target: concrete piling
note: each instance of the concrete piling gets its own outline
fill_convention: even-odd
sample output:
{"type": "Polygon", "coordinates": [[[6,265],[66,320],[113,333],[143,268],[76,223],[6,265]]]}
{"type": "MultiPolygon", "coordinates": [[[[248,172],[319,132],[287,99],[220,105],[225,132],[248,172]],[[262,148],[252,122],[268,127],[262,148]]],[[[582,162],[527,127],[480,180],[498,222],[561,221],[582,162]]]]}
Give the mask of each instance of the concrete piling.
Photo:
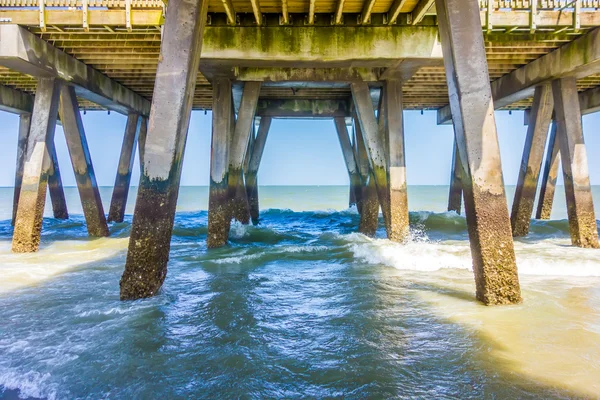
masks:
{"type": "Polygon", "coordinates": [[[391,219],[390,214],[390,204],[389,187],[387,179],[387,162],[384,144],[379,133],[378,121],[376,120],[373,106],[370,94],[369,88],[366,82],[355,82],[351,84],[352,97],[356,108],[356,113],[364,141],[365,147],[368,157],[369,163],[376,187],[378,200],[381,207],[386,229],[389,237],[391,231],[390,224],[391,219]]]}
{"type": "Polygon", "coordinates": [[[493,110],[494,110],[478,4],[469,0],[435,0],[449,92],[451,110],[463,171],[463,189],[476,285],[476,298],[487,305],[521,303],[521,297],[508,210],[503,181],[499,147],[493,110]]]}
{"type": "Polygon", "coordinates": [[[388,234],[389,239],[400,242],[406,240],[409,235],[409,219],[405,156],[403,116],[402,86],[400,80],[389,80],[384,82],[383,101],[385,113],[379,117],[385,118],[384,131],[384,148],[387,152],[389,200],[389,209],[388,214],[390,219],[388,234]]]}
{"type": "Polygon", "coordinates": [[[458,214],[462,213],[461,212],[462,202],[462,174],[463,174],[457,142],[455,137],[454,142],[454,149],[452,159],[451,173],[449,193],[448,202],[448,211],[454,211],[458,214]]]}
{"type": "Polygon", "coordinates": [[[48,78],[40,78],[38,80],[31,121],[30,133],[27,144],[22,183],[12,243],[12,251],[17,253],[34,252],[39,249],[40,237],[49,175],[52,168],[52,161],[50,156],[49,147],[53,148],[55,128],[58,110],[60,84],[56,79],[48,78]]]}
{"type": "Polygon", "coordinates": [[[528,234],[537,188],[549,127],[554,107],[551,84],[545,84],[535,88],[535,92],[530,117],[516,189],[512,207],[511,219],[512,233],[514,237],[523,236],[528,234]]]}
{"type": "Polygon", "coordinates": [[[137,299],[156,295],[163,283],[167,273],[167,266],[179,188],[184,150],[188,131],[195,85],[199,67],[202,40],[208,2],[204,0],[195,1],[171,0],[167,9],[160,54],[144,152],[144,170],[140,180],[125,268],[120,284],[120,296],[122,300],[137,299]]]}
{"type": "Polygon", "coordinates": [[[246,188],[252,222],[256,226],[259,222],[259,203],[257,179],[257,175],[270,127],[272,121],[271,117],[261,117],[257,134],[252,147],[252,153],[249,159],[247,168],[245,172],[245,178],[246,188]]]}
{"type": "Polygon", "coordinates": [[[243,169],[250,140],[250,135],[253,128],[254,120],[261,84],[260,82],[245,82],[240,105],[231,143],[228,184],[231,198],[231,208],[233,217],[244,225],[250,222],[250,213],[247,193],[244,181],[244,173],[243,169]]]}
{"type": "Polygon", "coordinates": [[[65,220],[69,218],[62,180],[55,147],[54,141],[48,143],[47,148],[51,162],[50,169],[48,175],[48,189],[50,193],[50,197],[53,211],[53,215],[55,219],[65,220]]]}
{"type": "Polygon", "coordinates": [[[86,137],[74,88],[70,86],[62,85],[61,90],[59,112],[74,172],[89,235],[96,237],[108,236],[109,232],[102,202],[98,188],[86,137]]]}
{"type": "Polygon", "coordinates": [[[141,119],[138,114],[132,113],[128,115],[120,156],[113,192],[108,215],[108,222],[123,222],[130,185],[132,170],[134,162],[134,157],[137,145],[141,124],[141,119]]]}
{"type": "Polygon", "coordinates": [[[23,172],[26,155],[27,144],[31,122],[31,114],[21,114],[19,122],[19,131],[17,153],[14,190],[13,199],[13,211],[11,224],[14,226],[18,207],[19,199],[23,177],[23,172]]]}
{"type": "Polygon", "coordinates": [[[355,114],[354,119],[354,141],[357,147],[356,157],[357,163],[357,167],[361,176],[362,185],[361,186],[361,192],[357,200],[357,208],[360,214],[359,228],[359,232],[369,236],[375,236],[377,230],[378,224],[379,205],[377,189],[374,177],[369,164],[369,158],[358,118],[355,114]]]}
{"type": "Polygon", "coordinates": [[[233,116],[232,89],[231,80],[224,78],[218,78],[213,81],[213,113],[210,172],[207,247],[212,248],[221,247],[227,243],[230,227],[231,217],[229,183],[229,171],[231,140],[233,128],[232,114],[233,116]]]}
{"type": "Polygon", "coordinates": [[[554,197],[560,159],[559,144],[556,138],[557,126],[555,121],[553,121],[551,126],[550,133],[544,166],[544,169],[538,201],[538,205],[536,213],[536,219],[542,219],[546,220],[550,219],[554,197]]]}
{"type": "Polygon", "coordinates": [[[580,247],[599,248],[597,227],[590,184],[586,149],[583,136],[580,106],[575,78],[564,78],[555,80],[552,84],[555,106],[555,115],[557,127],[557,132],[563,168],[563,173],[567,204],[567,210],[571,237],[573,245],[580,247]]]}
{"type": "Polygon", "coordinates": [[[354,152],[348,133],[346,125],[345,118],[341,117],[334,117],[334,123],[348,174],[350,182],[350,205],[352,205],[352,198],[356,203],[356,199],[360,198],[360,191],[362,190],[361,177],[357,165],[354,152]]]}

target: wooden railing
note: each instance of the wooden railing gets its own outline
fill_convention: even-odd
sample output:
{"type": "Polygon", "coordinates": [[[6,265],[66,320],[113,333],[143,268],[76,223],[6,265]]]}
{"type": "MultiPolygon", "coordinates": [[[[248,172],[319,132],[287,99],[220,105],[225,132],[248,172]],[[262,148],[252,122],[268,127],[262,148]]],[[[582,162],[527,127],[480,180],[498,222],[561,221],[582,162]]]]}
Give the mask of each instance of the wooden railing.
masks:
{"type": "MultiPolygon", "coordinates": [[[[46,7],[73,7],[82,8],[86,2],[88,7],[125,8],[127,7],[128,0],[43,0],[0,0],[0,7],[38,7],[42,5],[46,7]]],[[[162,0],[131,0],[130,3],[132,8],[160,8],[164,4],[162,0]]]]}
{"type": "MultiPolygon", "coordinates": [[[[557,10],[561,9],[566,10],[573,10],[579,6],[581,8],[600,8],[600,0],[581,0],[577,1],[569,0],[540,0],[536,1],[522,0],[492,0],[492,9],[528,10],[531,9],[533,2],[536,9],[541,10],[557,10]]],[[[479,0],[480,8],[485,9],[488,7],[488,0],[479,0]]]]}

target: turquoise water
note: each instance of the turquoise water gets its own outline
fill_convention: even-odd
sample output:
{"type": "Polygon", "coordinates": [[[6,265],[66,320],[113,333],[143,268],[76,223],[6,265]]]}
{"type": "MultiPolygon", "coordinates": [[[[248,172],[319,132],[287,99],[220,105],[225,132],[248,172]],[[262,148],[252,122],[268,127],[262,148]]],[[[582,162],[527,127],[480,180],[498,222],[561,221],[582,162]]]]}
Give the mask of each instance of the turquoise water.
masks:
{"type": "MultiPolygon", "coordinates": [[[[347,209],[348,187],[260,187],[262,224],[256,227],[233,224],[229,247],[206,250],[207,188],[182,187],[174,231],[168,275],[160,295],[143,301],[119,302],[118,282],[124,266],[131,216],[124,223],[110,225],[111,238],[88,239],[75,188],[65,189],[71,218],[68,222],[45,218],[40,253],[20,255],[10,253],[12,189],[0,189],[0,311],[0,399],[25,398],[423,398],[600,398],[600,251],[570,247],[562,187],[558,187],[552,221],[533,221],[531,235],[515,242],[524,304],[510,307],[485,307],[476,302],[465,218],[445,211],[448,187],[442,186],[409,186],[412,239],[405,245],[385,241],[381,220],[377,239],[355,233],[359,218],[355,210],[347,209]]],[[[102,188],[106,210],[111,189],[102,188]]],[[[133,192],[127,210],[131,213],[135,197],[133,192]]],[[[600,199],[600,188],[594,187],[594,199],[600,199]]]]}

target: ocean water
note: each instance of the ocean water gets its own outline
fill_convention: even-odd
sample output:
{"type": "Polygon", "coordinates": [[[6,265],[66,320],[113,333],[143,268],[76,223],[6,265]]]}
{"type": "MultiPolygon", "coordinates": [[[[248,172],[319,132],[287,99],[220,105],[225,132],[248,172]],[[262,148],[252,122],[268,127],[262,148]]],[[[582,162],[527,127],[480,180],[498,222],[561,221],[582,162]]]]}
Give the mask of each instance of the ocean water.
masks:
{"type": "MultiPolygon", "coordinates": [[[[119,280],[124,266],[131,216],[123,223],[110,225],[111,238],[88,239],[76,189],[66,188],[71,220],[55,221],[47,209],[39,253],[22,255],[10,253],[12,189],[0,188],[0,399],[33,398],[57,399],[236,398],[593,398],[600,398],[600,251],[570,246],[563,188],[558,186],[552,221],[533,221],[530,235],[515,242],[524,303],[516,306],[485,307],[474,300],[474,284],[465,218],[445,211],[448,186],[410,186],[409,193],[411,239],[406,245],[385,241],[382,220],[376,239],[355,233],[359,221],[355,209],[347,209],[348,187],[260,187],[261,224],[255,227],[232,224],[231,244],[221,249],[206,250],[207,187],[185,187],[181,190],[173,237],[168,275],[161,293],[155,298],[132,302],[119,302],[119,280]]],[[[107,210],[111,188],[101,188],[107,210]]],[[[132,213],[136,193],[132,191],[127,213],[132,213]]],[[[600,201],[600,187],[593,187],[595,199],[600,201]]],[[[515,189],[508,187],[509,200],[515,189]]]]}

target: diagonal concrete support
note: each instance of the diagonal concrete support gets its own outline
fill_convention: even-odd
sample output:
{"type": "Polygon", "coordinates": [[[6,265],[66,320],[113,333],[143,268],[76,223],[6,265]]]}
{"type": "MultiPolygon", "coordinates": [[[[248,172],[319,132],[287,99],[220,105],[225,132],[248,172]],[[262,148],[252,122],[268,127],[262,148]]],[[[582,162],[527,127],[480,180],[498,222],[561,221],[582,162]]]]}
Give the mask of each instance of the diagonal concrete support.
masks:
{"type": "Polygon", "coordinates": [[[66,81],[70,84],[75,86],[77,96],[85,98],[90,101],[124,114],[132,112],[148,115],[150,103],[145,99],[127,88],[80,61],[53,46],[21,26],[10,24],[2,24],[0,28],[0,64],[8,68],[25,74],[43,78],[55,77],[66,81]]]}
{"type": "Polygon", "coordinates": [[[553,121],[551,126],[543,173],[536,215],[536,219],[550,219],[552,208],[560,160],[559,145],[558,140],[556,140],[557,126],[556,122],[553,121]]]}
{"type": "Polygon", "coordinates": [[[356,155],[357,165],[361,178],[362,183],[360,196],[357,200],[357,208],[360,214],[359,228],[359,232],[369,236],[375,236],[377,230],[378,224],[379,205],[377,189],[375,183],[375,179],[370,167],[369,159],[361,127],[356,114],[354,117],[354,139],[357,149],[356,155]]]}
{"type": "Polygon", "coordinates": [[[13,236],[12,251],[20,253],[37,251],[39,246],[49,173],[52,167],[52,163],[49,153],[49,149],[53,144],[58,108],[60,83],[54,79],[39,79],[38,81],[25,160],[21,192],[19,198],[19,203],[13,236]]]}
{"type": "Polygon", "coordinates": [[[254,121],[261,84],[260,82],[246,82],[244,88],[233,135],[230,155],[228,184],[231,198],[231,208],[233,217],[237,220],[244,224],[250,223],[250,213],[248,199],[244,179],[243,166],[254,121]]]}
{"type": "Polygon", "coordinates": [[[232,87],[230,79],[218,78],[213,81],[212,135],[211,152],[209,199],[207,246],[211,248],[221,247],[227,243],[230,227],[231,218],[229,184],[229,167],[233,119],[232,87]]]}
{"type": "Polygon", "coordinates": [[[51,143],[48,143],[48,151],[51,161],[51,165],[48,176],[48,187],[53,210],[53,215],[55,219],[60,219],[65,220],[69,218],[63,185],[54,142],[53,140],[51,143]]]}
{"type": "Polygon", "coordinates": [[[454,211],[458,214],[462,213],[461,212],[462,200],[462,174],[463,174],[461,161],[457,143],[456,138],[454,140],[454,149],[452,158],[452,162],[450,182],[448,205],[448,211],[454,211]]]}
{"type": "Polygon", "coordinates": [[[389,80],[384,82],[383,101],[385,111],[380,118],[385,118],[384,130],[385,134],[384,138],[385,148],[387,152],[389,192],[389,205],[390,209],[388,213],[390,220],[389,224],[388,237],[394,241],[405,241],[409,235],[409,218],[406,173],[403,115],[402,85],[399,80],[389,80]]]}
{"type": "Polygon", "coordinates": [[[521,297],[510,224],[503,181],[499,147],[493,110],[494,110],[478,5],[470,0],[436,0],[436,5],[452,114],[461,161],[463,165],[463,187],[476,286],[476,298],[486,305],[520,303],[521,297]]]}
{"type": "Polygon", "coordinates": [[[109,236],[108,226],[96,180],[93,166],[75,92],[71,86],[63,85],[61,89],[59,112],[74,172],[89,235],[96,237],[109,236]]]}
{"type": "Polygon", "coordinates": [[[248,161],[248,165],[245,171],[246,188],[250,210],[251,219],[254,225],[259,224],[259,203],[257,179],[257,175],[272,120],[271,117],[261,117],[257,134],[252,147],[252,153],[248,161]]]}
{"type": "Polygon", "coordinates": [[[20,114],[19,130],[17,154],[15,175],[15,179],[13,201],[13,207],[12,224],[14,227],[19,201],[19,199],[23,177],[23,172],[25,161],[27,145],[31,122],[31,114],[20,114]]]}
{"type": "Polygon", "coordinates": [[[513,237],[524,236],[528,234],[537,188],[549,127],[554,107],[551,84],[544,84],[536,88],[523,153],[512,209],[511,220],[513,237]]]}
{"type": "Polygon", "coordinates": [[[566,193],[567,207],[571,238],[573,245],[581,247],[599,248],[597,225],[595,216],[589,177],[587,155],[583,135],[580,107],[577,93],[576,80],[572,78],[556,79],[552,84],[555,106],[555,114],[558,138],[563,167],[563,174],[566,193]]]}
{"type": "Polygon", "coordinates": [[[138,140],[141,124],[141,117],[137,114],[129,114],[126,125],[114,187],[108,217],[108,222],[123,222],[130,185],[132,171],[134,162],[134,158],[138,140]]]}
{"type": "Polygon", "coordinates": [[[386,227],[389,237],[390,231],[390,224],[389,189],[387,179],[387,161],[385,155],[385,149],[379,134],[378,122],[376,120],[372,101],[367,83],[362,82],[351,84],[351,89],[358,119],[368,156],[370,168],[373,175],[386,227]]]}
{"type": "Polygon", "coordinates": [[[148,123],[147,117],[141,117],[141,121],[140,126],[138,138],[138,152],[140,172],[140,177],[143,173],[144,169],[143,164],[145,150],[147,131],[147,121],[148,123]]]}
{"type": "Polygon", "coordinates": [[[144,153],[144,171],[140,179],[125,269],[120,283],[121,299],[136,299],[156,295],[166,276],[184,151],[191,113],[194,90],[199,67],[203,30],[207,15],[207,0],[190,1],[171,0],[167,9],[162,39],[160,60],[158,66],[144,153]]]}
{"type": "Polygon", "coordinates": [[[345,118],[341,117],[334,118],[334,122],[340,145],[346,166],[350,181],[350,205],[352,205],[352,198],[355,198],[354,203],[360,197],[360,193],[362,189],[361,177],[356,162],[354,152],[348,133],[346,125],[345,118]]]}

